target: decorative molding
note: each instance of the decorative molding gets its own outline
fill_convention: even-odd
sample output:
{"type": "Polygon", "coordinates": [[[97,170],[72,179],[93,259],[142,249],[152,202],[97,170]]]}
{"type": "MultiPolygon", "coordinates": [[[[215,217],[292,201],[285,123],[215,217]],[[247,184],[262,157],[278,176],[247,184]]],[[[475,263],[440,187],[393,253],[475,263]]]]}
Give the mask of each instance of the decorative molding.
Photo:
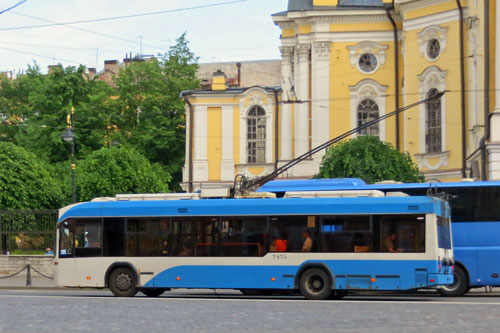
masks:
{"type": "MultiPolygon", "coordinates": [[[[358,10],[348,11],[347,10],[341,11],[334,11],[308,12],[309,16],[305,17],[289,17],[290,21],[286,21],[289,25],[292,22],[300,22],[300,24],[311,24],[315,22],[344,23],[379,23],[383,22],[385,23],[390,22],[385,11],[366,13],[369,11],[362,11],[358,10]]],[[[402,17],[398,14],[393,14],[393,19],[397,22],[402,22],[402,17]]],[[[281,27],[283,23],[279,22],[281,27]]]]}
{"type": "Polygon", "coordinates": [[[255,95],[250,96],[248,100],[249,100],[249,105],[254,106],[262,106],[264,101],[263,97],[262,96],[258,94],[253,94],[255,95]]]}
{"type": "Polygon", "coordinates": [[[369,41],[364,41],[352,46],[347,46],[349,51],[350,61],[352,67],[357,67],[359,71],[363,74],[369,74],[373,73],[377,71],[380,65],[384,65],[386,58],[386,51],[388,47],[387,45],[382,45],[375,42],[369,41]],[[361,55],[366,53],[369,53],[374,55],[377,60],[377,65],[375,69],[371,72],[367,73],[363,71],[359,68],[359,59],[361,55]]]}
{"type": "Polygon", "coordinates": [[[297,58],[298,62],[308,62],[311,48],[311,45],[307,44],[298,44],[296,48],[297,54],[297,58]]]}
{"type": "MultiPolygon", "coordinates": [[[[403,22],[403,31],[411,31],[416,30],[423,29],[431,25],[442,25],[451,22],[455,22],[459,20],[459,13],[458,9],[454,9],[447,11],[438,13],[424,16],[417,18],[405,20],[403,22]]],[[[468,12],[467,8],[464,8],[464,16],[467,18],[468,12]]]]}
{"type": "Polygon", "coordinates": [[[251,179],[268,174],[270,174],[273,170],[274,172],[274,163],[254,164],[242,163],[236,165],[237,173],[240,174],[244,174],[248,176],[250,180],[251,179]],[[259,175],[255,175],[250,172],[249,169],[252,168],[263,168],[263,170],[259,175]]]}
{"type": "MultiPolygon", "coordinates": [[[[352,86],[349,87],[351,104],[351,128],[356,128],[358,120],[358,106],[360,102],[366,99],[371,99],[376,102],[379,109],[379,117],[385,115],[386,103],[386,92],[388,87],[370,79],[365,79],[352,86]]],[[[379,124],[379,137],[381,141],[385,141],[386,137],[386,121],[382,120],[379,124]]],[[[357,137],[357,133],[352,136],[357,137]]]]}
{"type": "Polygon", "coordinates": [[[447,74],[446,70],[442,71],[438,66],[432,66],[425,69],[418,77],[420,84],[420,92],[425,96],[430,89],[437,89],[440,91],[444,91],[446,87],[445,81],[447,74]]]}
{"type": "Polygon", "coordinates": [[[446,49],[447,43],[447,34],[448,28],[444,27],[441,27],[437,25],[433,25],[425,28],[417,34],[418,38],[419,48],[421,55],[425,56],[427,60],[432,62],[437,60],[442,53],[446,49]],[[429,42],[434,39],[438,40],[440,45],[440,52],[438,56],[434,59],[429,58],[427,52],[427,46],[429,42]]]}
{"type": "Polygon", "coordinates": [[[450,152],[448,151],[443,151],[445,152],[433,153],[415,154],[415,158],[418,164],[419,169],[425,168],[430,171],[439,170],[439,169],[448,167],[448,159],[450,152]],[[432,165],[429,161],[430,159],[434,159],[438,158],[437,164],[432,165]]]}
{"type": "Polygon", "coordinates": [[[329,60],[330,56],[331,46],[332,43],[328,41],[323,41],[325,42],[315,42],[313,43],[314,49],[314,53],[313,53],[316,60],[329,60]]]}
{"type": "Polygon", "coordinates": [[[425,8],[430,6],[434,6],[440,4],[449,2],[449,0],[422,0],[418,1],[410,0],[395,0],[395,3],[401,5],[401,12],[409,11],[412,10],[425,8]]]}
{"type": "Polygon", "coordinates": [[[294,54],[294,48],[289,46],[284,46],[280,47],[280,50],[282,58],[282,63],[288,65],[292,63],[294,54]]]}

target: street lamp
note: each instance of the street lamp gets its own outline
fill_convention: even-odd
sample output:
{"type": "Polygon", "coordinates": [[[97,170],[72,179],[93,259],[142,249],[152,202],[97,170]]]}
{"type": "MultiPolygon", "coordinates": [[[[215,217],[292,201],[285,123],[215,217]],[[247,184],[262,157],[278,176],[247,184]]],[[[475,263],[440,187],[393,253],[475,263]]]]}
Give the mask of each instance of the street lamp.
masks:
{"type": "Polygon", "coordinates": [[[72,183],[72,202],[75,203],[76,201],[76,195],[75,174],[75,170],[76,166],[74,162],[75,142],[75,136],[73,132],[71,127],[68,126],[64,131],[61,136],[64,141],[72,143],[71,144],[71,155],[72,183]]]}

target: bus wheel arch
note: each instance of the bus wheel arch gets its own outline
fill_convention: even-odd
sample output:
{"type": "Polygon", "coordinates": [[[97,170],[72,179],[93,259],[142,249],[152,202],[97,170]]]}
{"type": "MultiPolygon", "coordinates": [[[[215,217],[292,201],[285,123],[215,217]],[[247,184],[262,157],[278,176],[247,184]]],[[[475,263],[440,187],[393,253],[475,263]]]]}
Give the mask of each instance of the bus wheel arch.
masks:
{"type": "Polygon", "coordinates": [[[464,295],[466,292],[470,290],[470,275],[468,271],[464,265],[459,262],[455,262],[455,265],[453,273],[454,277],[454,284],[449,286],[442,286],[438,288],[439,293],[443,296],[455,297],[464,295]]]}
{"type": "Polygon", "coordinates": [[[324,264],[312,264],[303,266],[296,276],[296,285],[302,294],[306,299],[319,300],[329,299],[332,294],[334,282],[332,273],[324,264]]]}
{"type": "Polygon", "coordinates": [[[129,263],[115,263],[108,268],[105,277],[105,282],[107,287],[112,291],[115,296],[124,297],[130,297],[135,295],[139,290],[138,286],[139,280],[139,276],[134,266],[129,263]]]}

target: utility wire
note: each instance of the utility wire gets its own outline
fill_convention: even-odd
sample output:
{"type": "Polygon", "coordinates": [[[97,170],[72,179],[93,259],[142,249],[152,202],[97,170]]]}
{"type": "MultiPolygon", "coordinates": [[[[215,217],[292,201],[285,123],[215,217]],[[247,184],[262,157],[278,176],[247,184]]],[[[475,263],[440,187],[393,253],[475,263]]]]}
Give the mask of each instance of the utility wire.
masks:
{"type": "Polygon", "coordinates": [[[106,21],[124,19],[162,14],[178,12],[214,7],[244,2],[246,2],[249,0],[233,0],[235,1],[230,1],[204,5],[168,10],[128,15],[112,17],[94,19],[75,21],[60,23],[54,23],[42,25],[38,25],[19,27],[0,28],[1,31],[13,30],[17,30],[39,28],[57,26],[62,25],[66,26],[67,25],[79,24],[106,21]]]}
{"type": "Polygon", "coordinates": [[[0,48],[1,49],[13,52],[25,54],[39,57],[46,58],[46,59],[62,61],[68,62],[80,65],[83,63],[75,61],[60,58],[43,55],[29,52],[25,51],[18,50],[9,48],[1,47],[0,48]]]}
{"type": "Polygon", "coordinates": [[[8,8],[1,11],[0,10],[0,14],[2,14],[15,8],[26,2],[28,0],[23,0],[21,1],[20,1],[16,4],[8,8]]]}
{"type": "MultiPolygon", "coordinates": [[[[61,24],[65,27],[97,35],[117,40],[129,43],[140,45],[140,42],[135,41],[116,36],[111,35],[102,33],[87,29],[78,27],[74,27],[70,25],[61,24]]],[[[38,20],[52,23],[55,25],[61,25],[60,23],[31,15],[14,12],[13,11],[9,13],[12,13],[21,16],[22,16],[38,20]]],[[[164,50],[165,49],[160,47],[144,44],[142,45],[145,46],[160,50],[164,50]]]]}

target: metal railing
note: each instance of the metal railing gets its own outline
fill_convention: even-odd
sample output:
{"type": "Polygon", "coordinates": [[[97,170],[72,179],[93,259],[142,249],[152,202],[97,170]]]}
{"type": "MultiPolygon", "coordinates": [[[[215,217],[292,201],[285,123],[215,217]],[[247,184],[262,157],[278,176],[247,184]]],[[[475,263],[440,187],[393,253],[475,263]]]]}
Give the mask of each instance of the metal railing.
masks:
{"type": "Polygon", "coordinates": [[[42,252],[49,247],[53,249],[55,244],[55,233],[58,215],[58,210],[0,210],[0,245],[1,253],[5,254],[17,251],[24,253],[42,252]]]}

